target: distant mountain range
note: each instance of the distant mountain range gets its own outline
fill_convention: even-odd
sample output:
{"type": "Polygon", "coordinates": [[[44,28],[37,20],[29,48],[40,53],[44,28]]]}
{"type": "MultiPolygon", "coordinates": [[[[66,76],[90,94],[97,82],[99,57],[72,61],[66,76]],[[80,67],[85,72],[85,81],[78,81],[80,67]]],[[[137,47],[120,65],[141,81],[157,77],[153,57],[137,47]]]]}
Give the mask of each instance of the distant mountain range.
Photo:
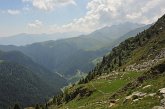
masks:
{"type": "Polygon", "coordinates": [[[30,34],[24,33],[12,36],[4,37],[0,37],[0,44],[3,45],[16,45],[18,46],[30,44],[38,42],[41,42],[51,40],[55,40],[67,38],[71,37],[75,37],[83,33],[75,32],[66,32],[68,33],[63,33],[47,34],[30,34]]]}
{"type": "Polygon", "coordinates": [[[97,30],[88,35],[82,35],[78,37],[65,39],[54,41],[48,41],[39,43],[35,43],[30,45],[22,46],[11,46],[13,45],[7,46],[0,46],[1,51],[2,50],[7,51],[17,50],[22,52],[33,59],[36,63],[38,63],[42,65],[48,69],[53,72],[57,72],[63,75],[67,78],[71,78],[70,77],[75,75],[77,70],[79,70],[82,72],[87,72],[95,66],[92,61],[97,58],[102,56],[108,52],[115,46],[120,42],[129,37],[135,36],[138,33],[151,26],[145,26],[142,24],[138,24],[126,22],[126,23],[110,26],[112,27],[105,27],[99,30],[97,30]]]}

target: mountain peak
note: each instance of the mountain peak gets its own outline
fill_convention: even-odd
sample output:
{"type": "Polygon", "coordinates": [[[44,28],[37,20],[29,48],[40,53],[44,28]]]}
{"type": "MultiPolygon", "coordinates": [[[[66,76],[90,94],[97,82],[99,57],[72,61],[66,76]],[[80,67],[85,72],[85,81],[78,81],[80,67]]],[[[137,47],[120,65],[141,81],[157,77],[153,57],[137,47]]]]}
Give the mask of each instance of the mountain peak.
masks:
{"type": "Polygon", "coordinates": [[[130,31],[140,27],[143,27],[144,25],[145,24],[140,24],[129,22],[126,22],[122,23],[110,26],[106,26],[102,28],[91,33],[90,35],[92,35],[96,37],[96,36],[103,37],[104,37],[103,34],[106,34],[105,37],[108,37],[112,39],[116,39],[120,37],[124,34],[125,34],[130,31]]]}

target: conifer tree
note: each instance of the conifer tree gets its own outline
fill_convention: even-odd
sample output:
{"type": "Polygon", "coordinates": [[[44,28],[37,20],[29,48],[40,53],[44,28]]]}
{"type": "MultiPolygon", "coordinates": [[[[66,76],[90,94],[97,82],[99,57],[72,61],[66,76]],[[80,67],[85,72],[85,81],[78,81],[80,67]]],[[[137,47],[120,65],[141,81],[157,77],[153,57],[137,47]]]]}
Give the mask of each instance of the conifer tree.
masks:
{"type": "Polygon", "coordinates": [[[14,107],[14,109],[21,109],[19,105],[17,104],[15,104],[14,107]]]}
{"type": "Polygon", "coordinates": [[[37,104],[36,103],[35,109],[40,109],[40,106],[37,104]]]}

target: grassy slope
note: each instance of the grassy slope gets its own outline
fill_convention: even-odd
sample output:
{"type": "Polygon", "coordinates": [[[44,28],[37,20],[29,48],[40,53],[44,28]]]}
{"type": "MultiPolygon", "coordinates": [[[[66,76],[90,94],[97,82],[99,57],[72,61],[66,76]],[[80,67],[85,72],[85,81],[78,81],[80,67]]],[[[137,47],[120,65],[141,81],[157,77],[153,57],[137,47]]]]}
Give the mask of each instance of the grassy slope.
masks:
{"type": "Polygon", "coordinates": [[[143,83],[141,87],[138,87],[133,90],[129,91],[131,92],[124,92],[126,93],[122,94],[122,98],[119,99],[121,100],[117,103],[118,104],[111,109],[129,109],[127,108],[132,109],[150,109],[155,106],[160,105],[160,98],[157,96],[149,97],[151,96],[147,97],[143,98],[143,99],[133,103],[131,102],[126,103],[124,104],[122,103],[124,99],[128,94],[129,93],[133,92],[138,91],[146,93],[154,93],[158,92],[158,90],[165,87],[165,82],[164,84],[165,79],[165,75],[160,75],[160,76],[155,78],[151,80],[148,80],[143,83]],[[151,87],[144,89],[143,88],[144,86],[148,86],[146,85],[152,85],[151,87]]]}
{"type": "MultiPolygon", "coordinates": [[[[114,106],[110,107],[109,108],[112,95],[124,88],[127,84],[132,82],[136,81],[138,77],[141,77],[146,74],[148,76],[149,76],[148,73],[144,72],[120,72],[117,74],[112,75],[114,76],[107,76],[107,79],[104,78],[92,80],[92,81],[86,84],[76,85],[68,90],[71,90],[68,92],[71,92],[76,89],[80,87],[84,87],[88,89],[88,90],[92,90],[94,91],[91,96],[82,98],[78,96],[74,99],[71,101],[67,103],[63,103],[63,104],[57,107],[58,106],[52,105],[51,104],[50,109],[58,109],[56,108],[63,109],[110,109],[108,108],[117,109],[150,109],[155,106],[160,105],[160,101],[161,99],[157,93],[154,97],[149,96],[143,98],[143,99],[136,102],[129,101],[125,103],[122,102],[125,100],[125,97],[130,95],[134,92],[138,91],[149,94],[156,93],[158,92],[158,90],[165,87],[165,82],[164,84],[165,79],[165,75],[164,73],[156,75],[150,79],[146,79],[142,84],[137,87],[135,87],[132,89],[129,88],[125,91],[120,93],[113,99],[115,100],[119,99],[114,106]],[[146,88],[142,88],[148,85],[151,85],[151,87],[146,88]]],[[[160,62],[164,64],[165,64],[165,61],[160,62]]],[[[103,77],[105,76],[100,76],[103,77]]]]}
{"type": "MultiPolygon", "coordinates": [[[[126,91],[120,94],[120,96],[117,96],[116,99],[118,98],[120,99],[114,107],[111,108],[114,109],[129,109],[127,108],[132,109],[150,109],[155,106],[159,106],[160,104],[161,97],[158,93],[158,90],[165,87],[165,72],[163,73],[158,75],[150,79],[143,80],[145,81],[140,85],[139,86],[132,89],[131,90],[129,89],[126,91]],[[144,93],[151,94],[156,93],[156,95],[151,97],[151,96],[144,97],[143,99],[135,102],[129,102],[131,101],[124,103],[123,102],[126,96],[130,95],[132,93],[138,91],[139,91],[144,93]],[[148,85],[152,85],[151,86],[147,88],[143,88],[148,85]]],[[[165,61],[162,61],[163,64],[165,64],[165,61]]]]}
{"type": "MultiPolygon", "coordinates": [[[[123,77],[122,75],[124,74],[117,74],[111,77],[108,80],[104,79],[94,80],[86,84],[82,84],[74,87],[71,89],[69,90],[76,90],[74,89],[82,86],[85,87],[90,90],[94,90],[94,91],[91,96],[82,98],[80,100],[78,97],[71,101],[66,104],[64,104],[58,108],[63,109],[67,108],[71,109],[75,109],[83,107],[81,108],[86,109],[91,109],[102,108],[104,109],[109,106],[108,99],[109,97],[119,89],[121,88],[129,82],[133,80],[139,76],[141,75],[141,73],[133,72],[125,72],[123,77]],[[102,101],[106,102],[104,104],[103,102],[99,104],[100,103],[97,103],[102,101]],[[120,79],[115,79],[117,78],[122,78],[120,79]],[[103,105],[100,105],[101,104],[103,105]]],[[[50,109],[56,109],[57,107],[52,105],[50,109]]]]}
{"type": "Polygon", "coordinates": [[[142,57],[145,58],[153,59],[155,56],[155,54],[159,53],[162,48],[165,48],[165,43],[161,43],[164,42],[165,42],[165,30],[164,32],[156,37],[155,37],[149,41],[146,45],[147,46],[139,47],[138,49],[134,50],[130,59],[130,61],[124,66],[130,65],[128,64],[138,63],[139,59],[140,61],[142,57]],[[152,51],[153,49],[154,46],[156,48],[155,51],[152,51]],[[150,57],[147,56],[150,55],[150,57]]]}

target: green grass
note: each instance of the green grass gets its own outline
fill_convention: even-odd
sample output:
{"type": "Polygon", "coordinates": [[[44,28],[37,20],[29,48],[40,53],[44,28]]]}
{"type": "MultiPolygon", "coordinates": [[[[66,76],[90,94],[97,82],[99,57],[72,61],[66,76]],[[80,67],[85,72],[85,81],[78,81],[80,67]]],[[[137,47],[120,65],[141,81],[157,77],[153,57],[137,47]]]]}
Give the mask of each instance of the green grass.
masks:
{"type": "MultiPolygon", "coordinates": [[[[94,90],[93,86],[90,84],[92,84],[96,87],[97,91],[96,89],[91,96],[82,98],[80,99],[76,98],[68,103],[66,104],[64,104],[58,107],[60,109],[102,109],[109,109],[110,99],[111,95],[126,85],[126,84],[140,76],[143,73],[132,72],[128,72],[122,77],[121,78],[121,74],[117,75],[114,75],[119,78],[117,79],[111,79],[107,80],[103,79],[98,80],[94,80],[87,84],[77,85],[74,89],[79,87],[82,86],[86,88],[91,88],[89,89],[94,90]],[[106,94],[104,94],[102,93],[97,90],[100,90],[106,94]]],[[[146,81],[140,86],[135,88],[136,89],[129,90],[123,93],[116,97],[117,100],[119,97],[119,101],[112,107],[110,108],[115,109],[150,109],[155,106],[159,106],[160,104],[160,99],[158,95],[156,95],[152,97],[148,96],[149,97],[144,97],[143,99],[136,102],[129,101],[125,103],[123,103],[125,97],[136,91],[138,91],[149,94],[153,93],[157,93],[159,89],[164,88],[165,86],[165,75],[161,75],[159,76],[146,81]],[[144,89],[143,87],[148,85],[150,85],[152,86],[144,89]]],[[[57,109],[57,107],[52,105],[50,109],[57,109]]]]}
{"type": "MultiPolygon", "coordinates": [[[[109,104],[108,101],[110,96],[125,85],[129,82],[140,76],[143,73],[131,72],[126,72],[122,77],[122,73],[118,75],[115,75],[116,78],[118,78],[118,79],[112,78],[114,79],[107,79],[109,80],[102,79],[98,80],[94,80],[86,84],[79,85],[75,86],[72,90],[81,86],[82,86],[89,89],[94,90],[95,90],[92,94],[91,96],[82,98],[80,99],[75,99],[66,104],[64,104],[60,107],[58,108],[63,109],[67,108],[72,109],[77,109],[81,107],[83,108],[81,109],[104,109],[108,108],[109,104]],[[103,102],[99,104],[98,102],[103,102]],[[96,91],[95,89],[96,87],[96,91]]],[[[58,107],[53,106],[52,105],[50,109],[55,109],[58,107]]]]}
{"type": "Polygon", "coordinates": [[[126,103],[125,104],[121,103],[118,105],[118,104],[111,108],[114,109],[152,109],[152,107],[159,105],[159,99],[156,97],[147,97],[143,98],[143,99],[136,102],[132,102],[126,103]]]}
{"type": "Polygon", "coordinates": [[[123,104],[123,101],[126,96],[130,93],[137,91],[138,91],[149,94],[152,93],[157,93],[159,89],[164,88],[165,86],[165,75],[161,75],[157,77],[146,81],[143,83],[141,87],[138,87],[133,90],[130,91],[132,92],[128,92],[128,91],[123,94],[119,97],[120,99],[116,106],[115,106],[111,109],[150,109],[155,106],[159,106],[160,104],[160,99],[158,95],[156,95],[152,97],[146,97],[141,100],[138,101],[134,103],[130,102],[126,103],[123,104]],[[146,85],[150,85],[152,86],[144,89],[143,88],[144,86],[148,86],[146,85]],[[122,95],[122,99],[121,97],[122,95]]]}
{"type": "Polygon", "coordinates": [[[137,63],[141,63],[139,60],[142,58],[140,57],[145,57],[145,59],[147,58],[149,54],[153,54],[148,58],[151,59],[155,58],[155,55],[157,53],[163,49],[161,48],[165,48],[165,42],[164,44],[165,40],[165,32],[163,32],[163,33],[159,35],[156,37],[154,37],[148,42],[147,43],[145,46],[141,47],[138,48],[133,51],[131,57],[133,58],[130,58],[128,62],[124,65],[121,67],[125,67],[132,64],[137,63]],[[153,50],[157,50],[153,52],[153,51],[149,51],[153,48],[154,48],[155,46],[155,49],[153,50]],[[155,52],[155,54],[153,53],[155,52]]]}

